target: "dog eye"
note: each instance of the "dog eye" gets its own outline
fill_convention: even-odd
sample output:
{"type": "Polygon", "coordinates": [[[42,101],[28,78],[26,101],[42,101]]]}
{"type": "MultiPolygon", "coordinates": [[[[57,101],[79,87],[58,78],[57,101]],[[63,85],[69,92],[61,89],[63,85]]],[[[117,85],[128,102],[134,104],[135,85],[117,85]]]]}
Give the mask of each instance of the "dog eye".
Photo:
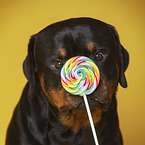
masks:
{"type": "Polygon", "coordinates": [[[97,53],[96,56],[97,61],[101,61],[102,60],[104,56],[103,53],[97,53]]]}
{"type": "Polygon", "coordinates": [[[62,67],[63,63],[60,61],[55,61],[54,64],[55,68],[60,69],[62,67]]]}

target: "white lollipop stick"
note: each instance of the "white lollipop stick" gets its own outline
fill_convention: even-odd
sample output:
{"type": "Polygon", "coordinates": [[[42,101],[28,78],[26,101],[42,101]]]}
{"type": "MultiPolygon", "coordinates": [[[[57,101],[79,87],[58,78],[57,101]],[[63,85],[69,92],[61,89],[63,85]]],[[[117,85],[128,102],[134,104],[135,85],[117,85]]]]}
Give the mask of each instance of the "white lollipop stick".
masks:
{"type": "Polygon", "coordinates": [[[91,127],[94,139],[96,145],[99,145],[98,138],[97,140],[97,135],[95,129],[95,128],[92,117],[90,109],[86,95],[83,96],[86,108],[88,115],[91,127]]]}

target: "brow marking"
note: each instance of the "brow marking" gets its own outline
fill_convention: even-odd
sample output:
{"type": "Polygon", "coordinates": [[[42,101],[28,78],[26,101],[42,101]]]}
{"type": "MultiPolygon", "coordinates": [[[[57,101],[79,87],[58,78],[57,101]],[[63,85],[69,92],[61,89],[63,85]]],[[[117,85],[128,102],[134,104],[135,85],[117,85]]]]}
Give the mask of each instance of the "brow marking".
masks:
{"type": "Polygon", "coordinates": [[[59,51],[59,56],[63,58],[65,58],[66,54],[66,50],[64,48],[60,48],[59,51]]]}
{"type": "Polygon", "coordinates": [[[89,42],[87,45],[87,49],[91,52],[94,52],[92,51],[96,48],[95,47],[93,42],[89,42]]]}

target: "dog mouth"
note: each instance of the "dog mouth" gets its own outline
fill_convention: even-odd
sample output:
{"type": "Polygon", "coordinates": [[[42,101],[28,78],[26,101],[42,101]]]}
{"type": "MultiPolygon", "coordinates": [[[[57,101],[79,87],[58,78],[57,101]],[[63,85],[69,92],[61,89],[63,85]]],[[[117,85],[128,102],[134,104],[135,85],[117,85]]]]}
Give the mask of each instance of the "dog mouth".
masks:
{"type": "MultiPolygon", "coordinates": [[[[108,89],[107,84],[105,79],[103,79],[100,83],[100,84],[96,90],[91,94],[87,96],[88,102],[90,107],[94,107],[101,108],[103,110],[108,110],[108,109],[110,105],[111,101],[108,95],[108,89]]],[[[66,98],[68,102],[69,102],[71,107],[69,108],[80,109],[85,108],[85,105],[83,97],[84,96],[72,95],[70,93],[66,93],[66,98]]]]}
{"type": "MultiPolygon", "coordinates": [[[[73,109],[72,108],[76,109],[80,109],[85,107],[85,105],[84,101],[83,96],[76,96],[70,95],[68,92],[66,95],[66,98],[71,105],[72,106],[69,108],[73,109]]],[[[100,108],[105,104],[109,104],[109,102],[105,101],[101,101],[99,100],[95,97],[89,97],[91,96],[87,97],[88,98],[88,102],[90,107],[96,107],[100,108]]]]}
{"type": "MultiPolygon", "coordinates": [[[[99,109],[102,105],[102,103],[101,103],[97,100],[99,99],[89,98],[87,99],[90,107],[99,107],[99,109]]],[[[78,103],[78,106],[75,107],[79,109],[84,108],[85,104],[83,99],[82,103],[81,101],[79,105],[78,103]]]]}
{"type": "MultiPolygon", "coordinates": [[[[68,101],[70,105],[68,106],[62,106],[60,109],[61,113],[66,114],[64,115],[72,114],[70,113],[74,110],[81,110],[85,108],[85,103],[83,97],[84,96],[73,96],[69,94],[68,95],[67,93],[66,98],[68,101]]],[[[89,98],[88,97],[88,102],[90,107],[96,107],[101,108],[101,103],[97,100],[99,99],[89,98]]]]}
{"type": "MultiPolygon", "coordinates": [[[[70,105],[64,106],[63,105],[60,109],[60,112],[64,115],[68,115],[72,114],[73,110],[83,110],[85,107],[86,109],[85,104],[83,97],[79,96],[73,96],[69,94],[67,95],[65,96],[67,96],[67,100],[69,100],[70,105]]],[[[109,101],[105,100],[104,102],[99,101],[97,98],[88,97],[88,101],[90,108],[96,108],[96,109],[98,108],[105,112],[108,111],[109,107],[110,107],[110,103],[112,103],[108,100],[109,101]]]]}

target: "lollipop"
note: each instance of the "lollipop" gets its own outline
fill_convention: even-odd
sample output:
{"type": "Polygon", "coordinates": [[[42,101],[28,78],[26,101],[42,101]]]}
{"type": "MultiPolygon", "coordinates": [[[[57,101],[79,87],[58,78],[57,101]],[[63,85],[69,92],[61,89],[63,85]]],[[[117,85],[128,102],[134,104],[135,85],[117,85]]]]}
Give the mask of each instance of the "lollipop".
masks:
{"type": "Polygon", "coordinates": [[[61,70],[61,83],[65,90],[72,94],[76,95],[83,96],[87,111],[91,126],[95,142],[96,145],[99,145],[93,121],[89,106],[88,101],[86,95],[88,95],[92,93],[97,87],[99,85],[100,77],[100,73],[98,68],[94,62],[89,58],[84,56],[77,56],[69,59],[64,65],[61,70]]]}
{"type": "Polygon", "coordinates": [[[61,80],[62,86],[63,86],[65,90],[72,94],[77,95],[78,95],[82,96],[91,94],[97,87],[99,83],[100,77],[99,69],[98,68],[94,62],[89,58],[82,56],[78,56],[70,59],[65,63],[61,71],[61,80]]]}

